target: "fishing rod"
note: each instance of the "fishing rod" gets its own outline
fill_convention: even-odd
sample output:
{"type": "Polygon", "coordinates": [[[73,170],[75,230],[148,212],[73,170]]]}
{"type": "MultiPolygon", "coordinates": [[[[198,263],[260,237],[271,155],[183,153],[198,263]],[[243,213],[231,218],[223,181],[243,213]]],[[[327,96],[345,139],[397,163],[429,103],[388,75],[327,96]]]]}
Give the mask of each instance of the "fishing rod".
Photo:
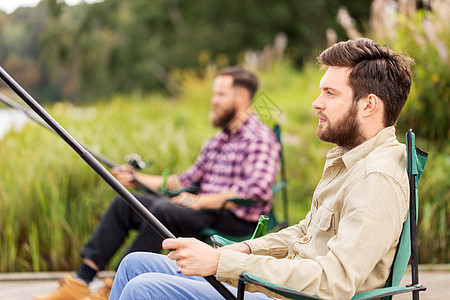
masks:
{"type": "MultiPolygon", "coordinates": [[[[142,217],[148,225],[149,225],[163,238],[176,238],[149,210],[148,210],[110,173],[106,169],[98,160],[77,141],[29,94],[23,89],[0,65],[0,78],[34,111],[75,151],[79,156],[119,194],[136,213],[142,217]]],[[[237,299],[228,289],[212,275],[204,277],[226,300],[237,299]]]]}
{"type": "MultiPolygon", "coordinates": [[[[36,122],[47,129],[58,135],[56,131],[43,121],[43,119],[32,110],[19,104],[15,101],[0,93],[0,100],[4,103],[13,108],[23,113],[29,118],[36,122]]],[[[147,165],[151,165],[152,161],[145,163],[138,154],[128,154],[124,157],[127,163],[137,170],[145,168],[147,165]]],[[[100,154],[96,153],[89,149],[85,146],[82,147],[89,152],[99,161],[105,165],[109,168],[115,168],[120,166],[113,162],[104,156],[100,154]]],[[[136,179],[133,180],[145,190],[145,191],[149,193],[156,194],[156,192],[143,184],[136,179]]]]}

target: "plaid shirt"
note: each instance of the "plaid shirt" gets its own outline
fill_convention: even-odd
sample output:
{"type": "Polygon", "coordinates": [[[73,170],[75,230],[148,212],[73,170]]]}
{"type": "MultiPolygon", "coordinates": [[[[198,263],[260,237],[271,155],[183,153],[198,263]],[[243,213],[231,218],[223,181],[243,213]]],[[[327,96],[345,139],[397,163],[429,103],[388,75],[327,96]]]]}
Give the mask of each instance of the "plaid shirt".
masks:
{"type": "Polygon", "coordinates": [[[179,175],[180,182],[184,187],[199,186],[202,194],[222,193],[231,190],[237,193],[238,197],[245,199],[260,200],[250,207],[240,206],[232,210],[237,217],[250,222],[256,222],[261,214],[268,214],[272,206],[273,196],[272,191],[278,171],[280,147],[275,135],[265,124],[260,121],[256,115],[252,115],[234,134],[225,129],[218,133],[205,144],[195,163],[186,172],[179,175]]]}

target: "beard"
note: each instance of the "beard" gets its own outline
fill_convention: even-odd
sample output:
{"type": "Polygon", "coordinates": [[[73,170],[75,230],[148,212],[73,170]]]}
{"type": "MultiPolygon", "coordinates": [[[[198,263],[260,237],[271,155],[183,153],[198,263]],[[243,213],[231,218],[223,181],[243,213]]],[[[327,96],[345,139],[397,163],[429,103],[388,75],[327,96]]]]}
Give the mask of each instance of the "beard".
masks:
{"type": "Polygon", "coordinates": [[[351,105],[346,114],[336,121],[335,124],[331,124],[328,120],[328,126],[324,129],[320,129],[320,124],[316,133],[318,138],[323,141],[333,143],[343,148],[348,151],[352,149],[361,144],[364,140],[361,130],[361,125],[357,117],[357,104],[356,102],[351,105]]]}
{"type": "Polygon", "coordinates": [[[218,127],[224,129],[226,128],[231,121],[235,118],[236,114],[236,110],[235,106],[230,108],[226,109],[216,112],[212,109],[210,116],[211,122],[214,127],[218,127]]]}

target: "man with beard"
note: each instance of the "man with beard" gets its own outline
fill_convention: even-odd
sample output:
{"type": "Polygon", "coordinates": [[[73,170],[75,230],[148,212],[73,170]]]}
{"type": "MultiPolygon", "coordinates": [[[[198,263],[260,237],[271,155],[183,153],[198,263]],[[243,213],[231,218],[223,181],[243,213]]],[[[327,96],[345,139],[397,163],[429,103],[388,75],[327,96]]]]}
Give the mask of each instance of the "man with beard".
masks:
{"type": "MultiPolygon", "coordinates": [[[[408,178],[406,171],[406,148],[396,140],[394,126],[408,97],[411,85],[410,57],[398,54],[367,39],[358,39],[336,44],[321,53],[318,60],[327,70],[319,85],[321,92],[313,104],[318,116],[317,136],[324,141],[338,145],[328,153],[322,177],[313,195],[311,208],[304,220],[283,230],[255,239],[215,249],[195,239],[180,238],[163,240],[163,248],[173,250],[166,256],[149,253],[132,253],[123,260],[117,272],[110,299],[149,299],[143,295],[151,295],[152,299],[194,298],[199,299],[219,299],[220,295],[200,276],[216,275],[218,280],[226,282],[233,293],[241,273],[248,272],[272,283],[282,285],[326,299],[350,299],[356,293],[383,287],[387,280],[408,208],[409,193],[408,178]]],[[[250,284],[245,299],[270,299],[270,291],[250,284]]]]}
{"type": "MultiPolygon", "coordinates": [[[[272,207],[272,191],[278,170],[280,146],[273,132],[251,112],[251,101],[258,87],[258,80],[254,74],[237,66],[222,70],[214,80],[210,118],[212,125],[223,129],[206,143],[194,164],[184,173],[164,177],[138,173],[128,166],[123,166],[112,171],[118,179],[126,188],[135,188],[140,184],[156,190],[165,183],[167,190],[178,190],[183,188],[196,187],[198,194],[183,192],[171,198],[154,194],[136,195],[137,199],[163,224],[176,236],[190,237],[199,235],[203,228],[209,227],[229,235],[250,235],[254,230],[261,214],[267,215],[272,207]],[[225,203],[229,198],[239,198],[255,200],[255,204],[248,207],[225,203]]],[[[95,295],[90,295],[88,285],[99,270],[103,269],[125,240],[130,230],[138,230],[137,236],[127,252],[144,251],[160,253],[162,238],[135,213],[122,198],[117,197],[106,212],[90,239],[81,252],[83,258],[81,266],[74,275],[66,274],[58,289],[48,296],[34,298],[51,300],[62,299],[107,299],[112,283],[111,279],[105,280],[105,287],[100,289],[95,295]]]]}

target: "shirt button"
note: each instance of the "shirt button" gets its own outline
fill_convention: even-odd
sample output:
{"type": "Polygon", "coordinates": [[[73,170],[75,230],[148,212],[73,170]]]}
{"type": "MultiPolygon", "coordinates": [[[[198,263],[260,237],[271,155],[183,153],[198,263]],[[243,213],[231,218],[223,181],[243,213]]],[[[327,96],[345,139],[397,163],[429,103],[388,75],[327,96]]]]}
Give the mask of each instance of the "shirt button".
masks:
{"type": "Polygon", "coordinates": [[[303,244],[305,244],[309,242],[311,238],[310,236],[306,235],[300,239],[300,243],[303,244]]]}

